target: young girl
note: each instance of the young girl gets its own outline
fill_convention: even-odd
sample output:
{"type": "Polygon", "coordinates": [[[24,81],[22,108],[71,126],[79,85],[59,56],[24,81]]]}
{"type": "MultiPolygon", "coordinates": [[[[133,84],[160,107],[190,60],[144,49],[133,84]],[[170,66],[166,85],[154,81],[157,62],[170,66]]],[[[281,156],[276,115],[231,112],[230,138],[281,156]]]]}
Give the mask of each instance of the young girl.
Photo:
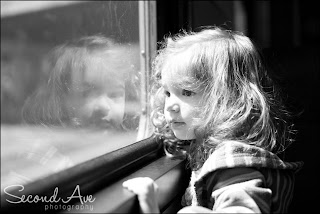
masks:
{"type": "Polygon", "coordinates": [[[36,92],[26,100],[23,110],[23,118],[25,122],[33,124],[40,124],[48,126],[66,126],[105,130],[114,130],[133,129],[137,128],[137,119],[138,115],[131,107],[138,103],[139,92],[137,73],[138,70],[137,65],[138,59],[135,55],[138,49],[135,45],[127,46],[120,45],[111,40],[100,35],[87,36],[67,42],[54,48],[47,57],[43,67],[44,74],[48,76],[36,92]],[[131,104],[126,106],[125,103],[131,104]]]}
{"type": "MultiPolygon", "coordinates": [[[[153,67],[156,81],[153,99],[153,106],[154,110],[153,119],[157,134],[163,137],[167,154],[180,155],[185,142],[191,142],[186,150],[192,173],[190,184],[186,191],[182,201],[185,207],[180,212],[192,212],[199,213],[210,212],[243,213],[282,213],[287,211],[293,192],[293,174],[301,167],[302,163],[290,163],[282,161],[276,154],[282,152],[292,140],[292,127],[287,120],[288,115],[281,102],[280,98],[257,49],[249,38],[240,33],[216,27],[204,29],[198,33],[192,32],[183,32],[165,40],[155,60],[153,67]]],[[[136,178],[124,182],[123,186],[137,194],[139,199],[142,212],[159,212],[156,196],[156,184],[149,178],[136,178]]]]}

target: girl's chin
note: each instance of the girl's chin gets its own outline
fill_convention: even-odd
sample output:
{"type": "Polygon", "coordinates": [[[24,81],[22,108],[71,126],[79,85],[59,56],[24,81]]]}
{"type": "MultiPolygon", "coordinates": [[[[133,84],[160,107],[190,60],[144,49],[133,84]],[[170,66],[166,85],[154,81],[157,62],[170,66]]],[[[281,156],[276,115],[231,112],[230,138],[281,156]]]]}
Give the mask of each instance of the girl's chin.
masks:
{"type": "Polygon", "coordinates": [[[184,135],[180,133],[176,133],[174,132],[175,137],[179,139],[180,140],[192,140],[196,139],[196,136],[192,135],[194,136],[190,136],[185,134],[184,135]]]}

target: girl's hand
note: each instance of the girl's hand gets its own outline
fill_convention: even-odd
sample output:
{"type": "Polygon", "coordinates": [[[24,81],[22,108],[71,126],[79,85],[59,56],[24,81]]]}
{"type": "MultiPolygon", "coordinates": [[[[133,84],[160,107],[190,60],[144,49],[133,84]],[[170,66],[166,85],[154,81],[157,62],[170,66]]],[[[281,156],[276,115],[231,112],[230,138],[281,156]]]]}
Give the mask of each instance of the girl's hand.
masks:
{"type": "Polygon", "coordinates": [[[147,177],[137,177],[139,178],[134,178],[126,181],[122,183],[123,187],[124,187],[136,194],[137,194],[140,206],[140,209],[141,213],[160,213],[160,212],[157,199],[158,186],[157,185],[151,178],[147,177]]]}

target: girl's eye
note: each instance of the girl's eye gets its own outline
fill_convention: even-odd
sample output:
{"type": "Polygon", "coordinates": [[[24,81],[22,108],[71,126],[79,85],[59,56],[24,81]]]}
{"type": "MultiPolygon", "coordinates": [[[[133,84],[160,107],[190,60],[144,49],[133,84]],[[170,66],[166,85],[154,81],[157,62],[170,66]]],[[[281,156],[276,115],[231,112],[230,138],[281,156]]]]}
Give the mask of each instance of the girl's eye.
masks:
{"type": "Polygon", "coordinates": [[[165,96],[170,97],[170,92],[166,91],[164,91],[165,96]]]}
{"type": "Polygon", "coordinates": [[[195,95],[197,93],[187,90],[183,89],[182,91],[182,95],[184,96],[188,96],[187,97],[195,95]]]}

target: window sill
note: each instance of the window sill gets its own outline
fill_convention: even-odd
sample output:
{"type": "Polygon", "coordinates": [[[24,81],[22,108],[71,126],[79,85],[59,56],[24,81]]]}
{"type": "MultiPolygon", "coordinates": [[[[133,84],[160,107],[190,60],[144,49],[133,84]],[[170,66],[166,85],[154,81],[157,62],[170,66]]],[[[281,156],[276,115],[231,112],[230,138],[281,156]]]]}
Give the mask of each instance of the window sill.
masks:
{"type": "MultiPolygon", "coordinates": [[[[185,161],[178,159],[172,159],[164,156],[124,178],[119,180],[110,186],[99,191],[93,194],[94,202],[90,204],[93,209],[89,212],[98,213],[139,213],[139,207],[137,198],[133,193],[122,187],[122,183],[126,180],[136,177],[150,177],[156,182],[159,187],[159,195],[158,200],[161,212],[168,212],[168,210],[172,211],[172,209],[179,209],[180,207],[181,196],[188,184],[189,178],[188,170],[185,169],[185,161]]],[[[88,210],[80,210],[80,213],[88,213],[88,210]]],[[[65,210],[63,213],[70,212],[65,210]]],[[[82,205],[79,202],[78,205],[82,205]]],[[[77,213],[79,213],[78,209],[77,213]]]]}
{"type": "MultiPolygon", "coordinates": [[[[44,211],[54,213],[66,210],[64,209],[80,201],[78,197],[68,201],[68,197],[81,194],[81,196],[85,196],[94,194],[102,190],[117,187],[116,184],[119,180],[131,174],[137,170],[158,159],[163,155],[162,148],[162,144],[155,136],[149,138],[110,153],[103,155],[65,170],[48,176],[25,185],[23,191],[20,186],[11,187],[5,192],[1,192],[1,210],[9,212],[42,212],[44,211]],[[33,200],[37,197],[49,199],[52,197],[62,200],[52,202],[45,200],[33,200]],[[53,209],[49,210],[44,209],[46,205],[52,205],[53,209]],[[57,193],[54,197],[54,195],[57,188],[57,193]],[[30,201],[25,201],[28,197],[30,201]],[[76,192],[77,185],[79,190],[76,192]]],[[[158,175],[152,178],[158,178],[158,175]]],[[[101,207],[97,205],[97,209],[101,207]]]]}

